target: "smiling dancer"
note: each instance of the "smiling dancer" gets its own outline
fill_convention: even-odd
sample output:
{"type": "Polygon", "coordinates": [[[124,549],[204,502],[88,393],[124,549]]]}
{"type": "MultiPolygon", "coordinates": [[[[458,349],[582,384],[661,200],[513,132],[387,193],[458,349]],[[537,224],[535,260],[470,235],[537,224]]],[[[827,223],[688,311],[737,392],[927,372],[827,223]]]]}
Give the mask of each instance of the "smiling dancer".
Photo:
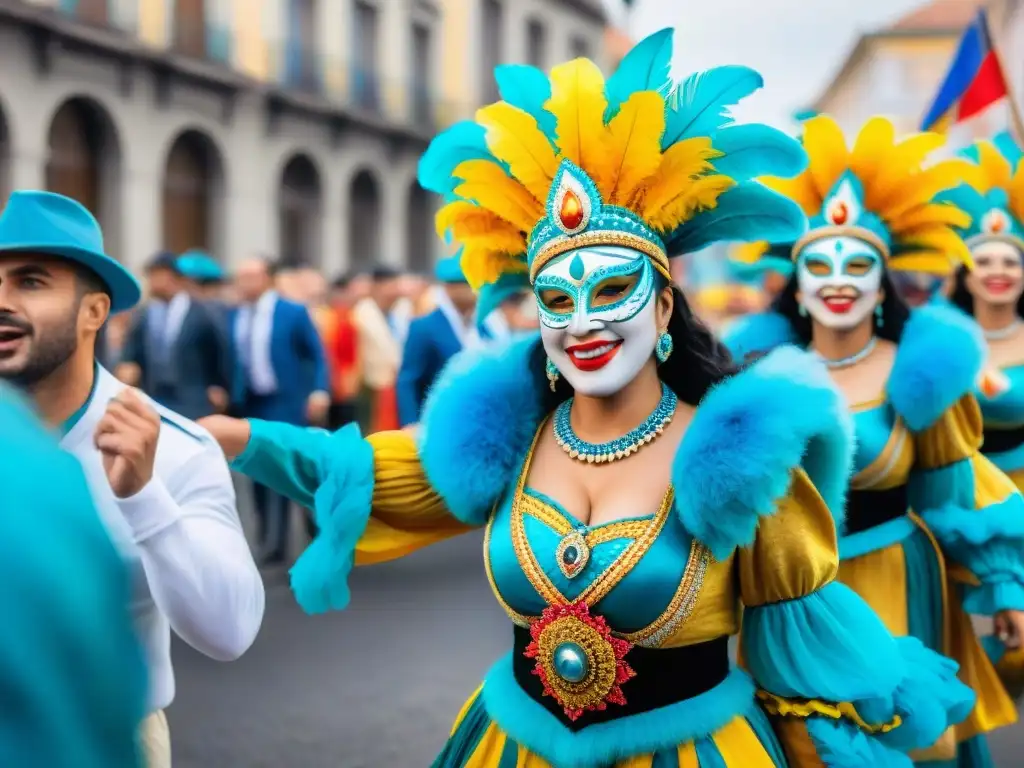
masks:
{"type": "Polygon", "coordinates": [[[925,765],[991,766],[983,734],[1016,721],[1016,711],[976,638],[967,612],[994,616],[1001,631],[1019,645],[1024,622],[1024,502],[1010,481],[978,452],[982,437],[978,406],[972,391],[984,354],[975,326],[957,310],[940,306],[919,307],[911,316],[892,290],[891,272],[905,269],[945,275],[952,257],[969,262],[969,253],[953,227],[966,225],[971,217],[951,204],[932,202],[937,193],[956,186],[973,171],[966,160],[947,160],[922,169],[922,160],[944,142],[941,136],[921,133],[895,143],[893,125],[881,117],[870,120],[849,150],[839,127],[828,117],[817,117],[805,122],[804,145],[810,158],[807,172],[793,180],[769,180],[769,185],[802,204],[811,228],[789,248],[797,271],[776,303],[776,313],[748,318],[726,341],[738,356],[759,353],[785,341],[808,347],[823,359],[852,408],[858,442],[840,551],[839,579],[864,597],[897,635],[910,635],[959,661],[961,678],[977,692],[978,702],[969,719],[917,758],[925,765]]]}
{"type": "MultiPolygon", "coordinates": [[[[942,196],[972,216],[970,225],[958,230],[973,254],[973,268],[958,271],[953,301],[960,309],[973,316],[982,328],[988,352],[986,369],[980,380],[977,393],[984,425],[983,453],[1012,480],[1019,490],[1024,489],[1024,326],[1021,319],[1024,309],[1024,168],[1021,151],[1008,134],[1001,134],[991,142],[979,142],[964,152],[980,169],[973,185],[964,184],[942,196]]],[[[1006,649],[1007,637],[984,637],[985,645],[1007,687],[1018,697],[1024,692],[1024,648],[1006,649]]]]}
{"type": "Polygon", "coordinates": [[[512,623],[513,647],[469,700],[435,766],[601,768],[905,765],[900,749],[926,745],[969,710],[974,697],[955,680],[955,665],[910,640],[896,641],[855,593],[834,581],[838,563],[834,516],[841,508],[850,451],[847,416],[822,366],[798,350],[786,350],[739,374],[670,282],[668,253],[683,253],[769,227],[780,240],[798,236],[803,223],[799,208],[750,179],[751,174],[800,172],[805,158],[796,141],[762,125],[729,126],[728,107],[762,85],[758,74],[744,67],[726,67],[690,77],[667,102],[671,31],[642,41],[607,84],[595,64],[582,59],[554,68],[549,79],[533,67],[505,66],[496,73],[504,102],[480,109],[476,122],[456,125],[435,140],[420,164],[420,183],[450,200],[439,220],[462,248],[466,276],[477,286],[526,270],[541,308],[541,338],[455,358],[433,391],[417,442],[409,433],[386,433],[362,441],[354,429],[330,435],[280,424],[213,419],[210,424],[238,469],[315,508],[322,533],[291,572],[297,598],[312,613],[345,606],[349,565],[389,559],[470,528],[486,527],[485,564],[496,597],[512,623]],[[729,665],[728,638],[739,631],[740,602],[746,605],[742,628],[753,678],[729,665]],[[778,742],[764,712],[778,713],[787,751],[778,742]]]}

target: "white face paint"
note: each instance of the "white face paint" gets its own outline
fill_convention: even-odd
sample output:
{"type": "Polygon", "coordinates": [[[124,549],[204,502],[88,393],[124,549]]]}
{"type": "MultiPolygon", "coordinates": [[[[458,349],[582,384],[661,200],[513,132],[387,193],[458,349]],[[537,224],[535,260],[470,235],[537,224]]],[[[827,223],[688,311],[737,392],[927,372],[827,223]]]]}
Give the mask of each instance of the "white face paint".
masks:
{"type": "Polygon", "coordinates": [[[966,286],[976,301],[991,305],[1016,304],[1024,290],[1024,268],[1020,251],[1012,244],[994,240],[975,246],[972,250],[974,267],[966,277],[966,286]]]}
{"type": "Polygon", "coordinates": [[[573,251],[555,259],[541,269],[533,285],[540,311],[541,335],[546,353],[568,383],[580,394],[597,397],[611,396],[630,383],[653,355],[659,331],[656,324],[656,282],[654,269],[647,256],[631,249],[608,246],[573,251]]]}
{"type": "Polygon", "coordinates": [[[797,260],[797,275],[802,304],[815,322],[829,328],[844,330],[855,328],[871,315],[878,304],[884,267],[881,255],[871,246],[859,239],[843,236],[825,238],[811,243],[801,251],[797,260]]]}

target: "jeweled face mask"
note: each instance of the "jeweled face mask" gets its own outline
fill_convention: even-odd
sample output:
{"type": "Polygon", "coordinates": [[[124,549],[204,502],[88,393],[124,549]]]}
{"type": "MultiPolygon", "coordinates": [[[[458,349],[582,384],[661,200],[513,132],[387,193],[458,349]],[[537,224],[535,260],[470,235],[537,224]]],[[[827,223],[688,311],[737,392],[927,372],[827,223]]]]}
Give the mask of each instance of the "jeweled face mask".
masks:
{"type": "Polygon", "coordinates": [[[599,397],[612,395],[632,381],[653,354],[658,334],[656,323],[656,282],[654,269],[647,255],[625,248],[608,246],[583,249],[567,253],[546,264],[537,276],[534,285],[539,307],[542,341],[547,355],[570,385],[581,394],[599,397]]]}
{"type": "Polygon", "coordinates": [[[884,267],[881,255],[870,245],[853,237],[837,236],[814,241],[801,251],[797,260],[797,275],[802,305],[816,322],[826,327],[843,330],[855,328],[873,312],[878,304],[884,267]]]}

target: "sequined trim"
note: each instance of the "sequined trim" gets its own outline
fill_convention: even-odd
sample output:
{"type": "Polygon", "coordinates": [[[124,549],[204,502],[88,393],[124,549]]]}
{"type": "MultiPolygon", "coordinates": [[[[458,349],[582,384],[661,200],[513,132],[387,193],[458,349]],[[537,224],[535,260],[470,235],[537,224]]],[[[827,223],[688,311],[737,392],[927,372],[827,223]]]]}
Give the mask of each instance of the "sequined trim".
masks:
{"type": "Polygon", "coordinates": [[[758,690],[757,696],[766,711],[770,714],[785,717],[807,718],[813,715],[818,715],[834,719],[848,719],[868,734],[888,733],[901,725],[902,721],[899,715],[894,715],[893,719],[886,723],[874,725],[865,722],[852,704],[844,702],[835,704],[815,699],[796,700],[780,697],[763,690],[758,690]]]}
{"type": "Polygon", "coordinates": [[[671,280],[671,274],[668,257],[660,246],[641,236],[619,231],[609,230],[605,231],[597,230],[575,235],[557,237],[551,240],[542,247],[534,258],[530,268],[531,283],[543,267],[554,258],[564,253],[577,249],[601,245],[626,247],[643,253],[651,259],[653,265],[662,275],[671,280]]]}
{"type": "Polygon", "coordinates": [[[651,624],[643,629],[633,633],[623,634],[622,637],[639,646],[647,648],[660,647],[691,615],[697,603],[711,558],[710,551],[695,538],[691,544],[684,576],[666,610],[651,624]]]}
{"type": "MultiPolygon", "coordinates": [[[[587,530],[584,535],[587,545],[592,548],[597,545],[618,539],[634,539],[642,535],[650,523],[650,519],[614,521],[596,528],[587,530]]],[[[529,494],[524,492],[521,502],[523,512],[539,521],[558,535],[564,537],[572,531],[573,527],[569,520],[549,504],[529,494]]]]}

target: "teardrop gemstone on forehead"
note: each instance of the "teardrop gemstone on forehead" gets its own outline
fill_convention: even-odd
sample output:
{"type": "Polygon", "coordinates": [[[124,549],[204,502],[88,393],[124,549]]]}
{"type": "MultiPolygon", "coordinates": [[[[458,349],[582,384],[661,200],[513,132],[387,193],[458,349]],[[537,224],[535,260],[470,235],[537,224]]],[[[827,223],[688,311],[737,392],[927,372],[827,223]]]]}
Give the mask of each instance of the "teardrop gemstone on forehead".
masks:
{"type": "Polygon", "coordinates": [[[559,215],[561,222],[566,229],[570,230],[574,230],[578,228],[582,222],[585,214],[582,202],[577,194],[572,189],[566,189],[562,198],[559,211],[559,215]]]}
{"type": "Polygon", "coordinates": [[[569,273],[572,280],[581,281],[585,274],[585,265],[580,255],[578,253],[574,255],[569,267],[569,273]]]}

